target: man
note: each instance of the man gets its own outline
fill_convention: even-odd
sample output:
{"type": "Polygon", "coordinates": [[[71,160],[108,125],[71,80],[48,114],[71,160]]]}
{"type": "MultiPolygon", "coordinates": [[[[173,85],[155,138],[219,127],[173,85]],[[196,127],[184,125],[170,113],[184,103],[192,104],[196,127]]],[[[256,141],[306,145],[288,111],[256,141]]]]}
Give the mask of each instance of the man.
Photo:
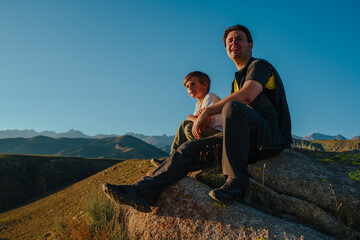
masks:
{"type": "Polygon", "coordinates": [[[291,146],[291,122],[283,84],[275,68],[268,61],[252,58],[253,43],[251,35],[248,29],[240,24],[226,29],[223,38],[228,56],[235,64],[238,70],[235,74],[235,79],[232,85],[232,93],[227,97],[207,108],[200,114],[194,123],[192,131],[197,140],[190,141],[183,144],[152,173],[148,176],[130,185],[121,185],[103,184],[103,191],[109,198],[120,204],[129,205],[140,211],[147,212],[151,211],[150,205],[154,204],[157,196],[164,188],[186,176],[189,171],[195,169],[200,169],[209,164],[209,159],[199,156],[202,154],[213,151],[214,146],[222,146],[222,171],[227,177],[226,183],[220,188],[210,191],[209,195],[216,201],[228,203],[238,200],[242,200],[249,184],[249,174],[247,168],[247,164],[266,157],[278,154],[284,149],[291,146]],[[203,129],[208,118],[212,115],[222,113],[223,132],[206,138],[200,138],[200,134],[203,129]]]}

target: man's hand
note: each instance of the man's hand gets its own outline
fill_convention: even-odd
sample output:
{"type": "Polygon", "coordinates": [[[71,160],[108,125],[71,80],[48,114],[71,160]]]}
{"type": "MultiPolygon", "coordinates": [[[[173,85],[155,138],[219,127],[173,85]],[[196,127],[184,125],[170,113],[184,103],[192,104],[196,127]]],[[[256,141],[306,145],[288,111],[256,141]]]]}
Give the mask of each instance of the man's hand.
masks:
{"type": "Polygon", "coordinates": [[[200,134],[207,125],[208,123],[209,115],[206,110],[206,108],[202,110],[200,114],[194,122],[192,129],[192,133],[193,135],[196,139],[200,139],[201,137],[201,135],[200,134]]]}

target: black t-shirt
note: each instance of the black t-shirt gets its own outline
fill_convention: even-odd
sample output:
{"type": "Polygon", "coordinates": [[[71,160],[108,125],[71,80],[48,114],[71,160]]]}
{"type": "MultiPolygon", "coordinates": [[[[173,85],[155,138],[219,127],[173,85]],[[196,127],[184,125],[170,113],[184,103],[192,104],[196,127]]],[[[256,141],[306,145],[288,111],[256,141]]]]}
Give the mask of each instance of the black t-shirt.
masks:
{"type": "Polygon", "coordinates": [[[240,90],[247,80],[254,80],[259,82],[263,86],[263,90],[256,99],[249,104],[250,107],[262,114],[264,118],[270,121],[276,118],[285,143],[284,147],[290,147],[292,141],[291,132],[291,121],[284,87],[281,79],[275,68],[268,62],[266,60],[251,58],[246,66],[241,70],[235,73],[235,79],[232,85],[232,92],[236,91],[236,84],[240,90]],[[274,86],[270,87],[268,85],[269,81],[274,80],[274,86]]]}

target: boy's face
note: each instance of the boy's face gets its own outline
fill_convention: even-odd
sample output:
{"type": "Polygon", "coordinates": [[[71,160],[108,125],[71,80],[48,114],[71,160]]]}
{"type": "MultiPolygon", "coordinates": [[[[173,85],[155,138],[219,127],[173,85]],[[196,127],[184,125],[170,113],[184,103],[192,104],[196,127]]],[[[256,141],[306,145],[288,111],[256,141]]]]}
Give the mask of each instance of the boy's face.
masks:
{"type": "Polygon", "coordinates": [[[185,86],[190,97],[200,99],[198,98],[203,98],[206,96],[207,92],[208,85],[206,82],[203,84],[201,84],[198,78],[199,77],[191,77],[187,82],[185,86]]]}

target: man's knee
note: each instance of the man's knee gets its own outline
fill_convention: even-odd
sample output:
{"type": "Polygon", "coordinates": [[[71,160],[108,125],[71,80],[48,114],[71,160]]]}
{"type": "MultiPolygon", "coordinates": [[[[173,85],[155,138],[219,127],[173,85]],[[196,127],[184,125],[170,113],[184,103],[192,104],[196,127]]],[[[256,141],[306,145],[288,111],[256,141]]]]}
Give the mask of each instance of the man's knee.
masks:
{"type": "Polygon", "coordinates": [[[191,151],[193,143],[190,141],[188,141],[182,144],[181,145],[178,149],[181,153],[185,153],[191,151]]]}
{"type": "Polygon", "coordinates": [[[228,119],[232,119],[234,116],[235,115],[238,117],[245,117],[246,119],[246,115],[247,109],[245,108],[249,108],[246,105],[240,102],[234,101],[232,101],[225,104],[222,111],[222,121],[224,122],[228,119]]]}

